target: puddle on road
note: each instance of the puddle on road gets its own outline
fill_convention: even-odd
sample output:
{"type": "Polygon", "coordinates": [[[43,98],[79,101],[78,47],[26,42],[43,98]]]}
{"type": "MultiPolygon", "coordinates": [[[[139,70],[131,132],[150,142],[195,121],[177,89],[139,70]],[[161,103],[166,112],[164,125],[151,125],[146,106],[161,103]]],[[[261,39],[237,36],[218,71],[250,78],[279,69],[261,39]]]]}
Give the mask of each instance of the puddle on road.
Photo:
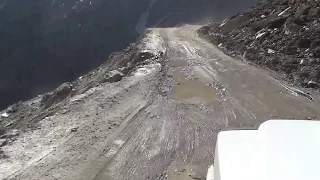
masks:
{"type": "Polygon", "coordinates": [[[171,92],[171,98],[178,101],[186,103],[195,104],[207,104],[215,102],[218,100],[217,95],[216,89],[210,87],[205,84],[204,83],[197,80],[188,80],[184,74],[179,72],[175,72],[174,74],[174,78],[177,83],[171,92]]]}
{"type": "Polygon", "coordinates": [[[169,62],[168,61],[168,65],[172,67],[183,67],[187,65],[187,61],[183,60],[173,60],[169,62]]]}

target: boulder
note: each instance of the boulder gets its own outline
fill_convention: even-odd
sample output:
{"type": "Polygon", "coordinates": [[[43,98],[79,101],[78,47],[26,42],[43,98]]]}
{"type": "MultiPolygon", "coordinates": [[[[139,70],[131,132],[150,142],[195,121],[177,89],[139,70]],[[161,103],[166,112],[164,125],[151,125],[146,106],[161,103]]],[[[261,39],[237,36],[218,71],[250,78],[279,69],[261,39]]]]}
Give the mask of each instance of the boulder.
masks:
{"type": "Polygon", "coordinates": [[[293,21],[297,24],[302,26],[303,25],[304,25],[309,22],[309,20],[306,15],[302,15],[298,18],[294,20],[296,21],[293,21]]]}
{"type": "Polygon", "coordinates": [[[7,139],[0,139],[0,147],[2,147],[6,145],[7,143],[7,139]]]}
{"type": "Polygon", "coordinates": [[[298,47],[301,48],[309,48],[311,44],[312,41],[311,40],[307,38],[302,38],[304,39],[300,39],[298,43],[298,47]]]}
{"type": "Polygon", "coordinates": [[[247,16],[241,14],[237,16],[225,23],[221,30],[224,33],[228,33],[235,29],[240,27],[245,23],[250,20],[249,19],[247,16]]]}
{"type": "Polygon", "coordinates": [[[298,32],[300,29],[300,25],[294,23],[294,18],[291,17],[287,19],[285,23],[284,28],[286,34],[298,32]]]}
{"type": "Polygon", "coordinates": [[[277,18],[270,20],[269,24],[268,22],[268,27],[272,29],[281,27],[286,20],[288,18],[284,17],[280,17],[282,18],[277,18]]]}
{"type": "Polygon", "coordinates": [[[319,7],[316,7],[312,8],[309,10],[308,17],[312,19],[317,18],[319,18],[320,14],[320,8],[319,7]]]}
{"type": "Polygon", "coordinates": [[[45,107],[43,108],[47,108],[51,106],[54,102],[54,93],[52,92],[50,93],[44,94],[40,102],[41,102],[41,105],[45,107]]]}
{"type": "Polygon", "coordinates": [[[320,47],[319,47],[315,48],[315,49],[313,53],[313,57],[316,58],[320,58],[320,47]]]}
{"type": "Polygon", "coordinates": [[[317,82],[313,81],[309,81],[307,84],[308,87],[311,88],[315,88],[319,87],[319,84],[317,82]]]}
{"type": "Polygon", "coordinates": [[[285,21],[286,21],[287,17],[278,17],[276,18],[270,18],[260,21],[254,22],[252,25],[253,29],[256,31],[258,31],[265,27],[271,28],[272,29],[281,27],[285,21]]]}
{"type": "Polygon", "coordinates": [[[64,94],[63,95],[70,93],[72,91],[73,87],[71,83],[64,83],[61,85],[55,90],[56,94],[62,94],[60,95],[64,94]]]}
{"type": "Polygon", "coordinates": [[[310,11],[311,6],[309,5],[301,4],[303,5],[300,5],[296,12],[294,16],[296,18],[298,18],[303,15],[308,15],[309,9],[310,11]]]}
{"type": "Polygon", "coordinates": [[[52,105],[57,103],[61,101],[67,97],[68,97],[71,92],[73,88],[72,84],[70,83],[63,83],[63,84],[59,86],[56,90],[50,93],[45,94],[42,98],[41,101],[41,105],[45,107],[46,108],[50,107],[52,105]]]}
{"type": "Polygon", "coordinates": [[[102,81],[102,83],[108,82],[111,83],[117,82],[121,80],[124,75],[124,74],[118,71],[118,70],[115,70],[111,71],[104,75],[104,77],[102,81]]]}
{"type": "Polygon", "coordinates": [[[19,104],[20,106],[20,102],[15,104],[14,104],[10,106],[6,109],[6,112],[11,114],[16,112],[18,109],[19,104]]]}

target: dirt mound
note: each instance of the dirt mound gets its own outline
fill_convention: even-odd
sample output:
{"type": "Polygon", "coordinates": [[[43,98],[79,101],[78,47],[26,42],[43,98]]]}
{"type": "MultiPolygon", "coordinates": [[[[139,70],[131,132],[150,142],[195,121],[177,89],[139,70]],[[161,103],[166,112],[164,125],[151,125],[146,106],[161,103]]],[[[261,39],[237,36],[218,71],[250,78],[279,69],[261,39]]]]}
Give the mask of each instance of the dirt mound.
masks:
{"type": "Polygon", "coordinates": [[[236,56],[253,63],[270,69],[279,72],[284,75],[295,84],[305,87],[316,88],[320,88],[320,1],[314,0],[271,0],[263,2],[241,14],[238,14],[226,20],[221,24],[214,23],[203,27],[198,31],[199,35],[222,48],[226,52],[231,55],[236,56]]]}

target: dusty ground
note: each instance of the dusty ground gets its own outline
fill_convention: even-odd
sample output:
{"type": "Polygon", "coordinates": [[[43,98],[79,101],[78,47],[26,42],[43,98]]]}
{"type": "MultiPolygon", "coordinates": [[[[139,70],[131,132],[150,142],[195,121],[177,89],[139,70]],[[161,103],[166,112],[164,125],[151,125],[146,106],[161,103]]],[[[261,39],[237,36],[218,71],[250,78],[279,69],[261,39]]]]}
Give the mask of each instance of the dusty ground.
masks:
{"type": "Polygon", "coordinates": [[[274,78],[272,74],[227,56],[210,44],[196,36],[196,30],[200,27],[187,25],[179,28],[150,29],[150,33],[139,42],[137,50],[154,54],[154,56],[163,55],[163,57],[146,60],[127,74],[121,81],[112,83],[100,83],[90,88],[84,92],[67,99],[65,103],[58,103],[59,109],[55,111],[37,123],[37,129],[25,130],[11,142],[2,148],[7,157],[0,159],[0,179],[36,179],[49,180],[53,179],[114,180],[168,179],[173,180],[204,179],[208,166],[213,163],[215,143],[218,132],[224,129],[245,128],[256,128],[265,120],[278,118],[295,119],[319,119],[320,106],[317,99],[312,94],[308,95],[297,89],[289,87],[284,83],[274,78]]]}

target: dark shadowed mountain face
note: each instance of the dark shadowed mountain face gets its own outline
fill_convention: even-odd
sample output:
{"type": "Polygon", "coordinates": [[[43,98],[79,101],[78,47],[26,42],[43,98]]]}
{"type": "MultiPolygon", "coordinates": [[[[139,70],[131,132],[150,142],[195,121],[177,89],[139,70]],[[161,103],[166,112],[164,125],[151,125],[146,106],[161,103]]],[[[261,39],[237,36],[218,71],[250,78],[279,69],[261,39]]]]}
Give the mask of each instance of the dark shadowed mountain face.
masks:
{"type": "Polygon", "coordinates": [[[0,95],[1,99],[0,110],[17,101],[27,99],[54,88],[63,82],[71,81],[106,61],[110,53],[117,51],[125,47],[130,43],[135,41],[139,34],[143,32],[146,27],[155,26],[172,26],[182,23],[197,23],[209,19],[221,20],[227,16],[245,9],[255,4],[257,0],[163,0],[37,0],[0,0],[0,95]]]}

